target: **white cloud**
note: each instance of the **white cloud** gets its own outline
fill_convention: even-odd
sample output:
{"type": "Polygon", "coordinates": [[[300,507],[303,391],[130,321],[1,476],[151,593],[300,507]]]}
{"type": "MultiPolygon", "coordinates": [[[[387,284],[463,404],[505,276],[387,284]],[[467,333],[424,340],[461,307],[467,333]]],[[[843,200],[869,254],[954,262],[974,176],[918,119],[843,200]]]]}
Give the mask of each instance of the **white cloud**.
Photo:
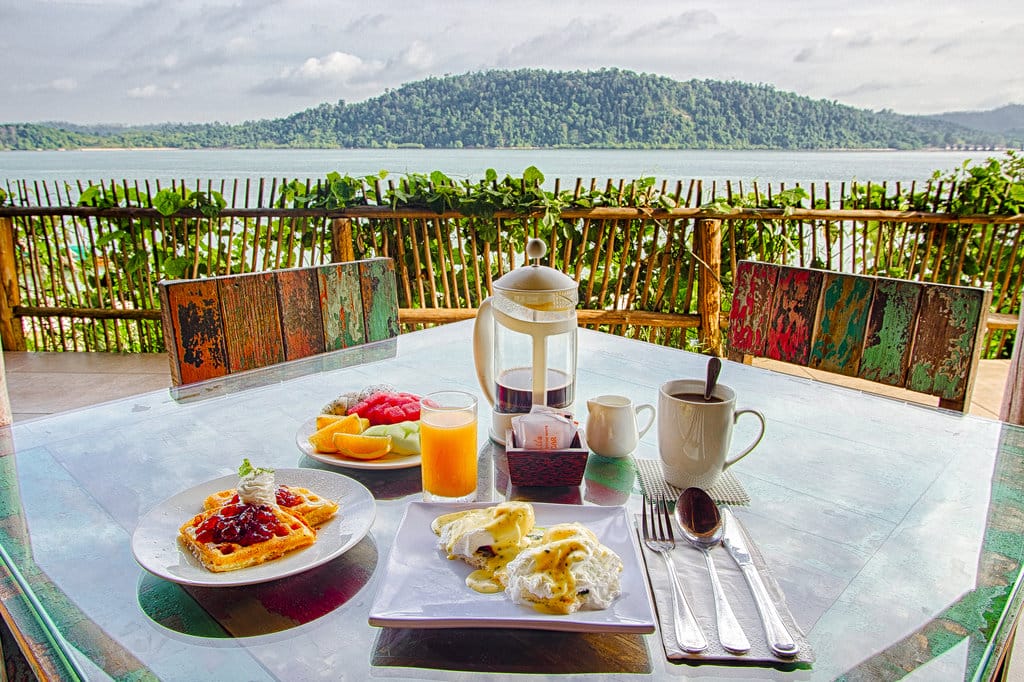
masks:
{"type": "Polygon", "coordinates": [[[782,90],[874,110],[887,108],[907,114],[985,108],[1021,101],[1024,78],[1011,65],[1024,63],[1024,19],[1017,0],[973,0],[969,3],[941,3],[922,13],[921,3],[863,0],[860,4],[824,3],[803,4],[774,0],[759,3],[657,0],[623,5],[621,0],[528,0],[487,6],[462,0],[429,3],[400,0],[368,6],[333,0],[47,0],[0,0],[0,44],[4,44],[7,72],[20,74],[17,81],[0,82],[0,120],[54,120],[139,122],[241,120],[284,116],[327,101],[359,101],[423,78],[498,68],[541,68],[567,70],[621,68],[683,80],[694,78],[766,83],[782,90]]]}
{"type": "Polygon", "coordinates": [[[386,63],[377,61],[367,61],[355,55],[339,51],[335,51],[321,57],[309,57],[296,67],[283,69],[276,77],[265,80],[254,87],[253,92],[264,94],[288,94],[300,96],[333,93],[340,87],[364,84],[371,81],[387,68],[386,63]]]}
{"type": "Polygon", "coordinates": [[[43,83],[15,83],[10,85],[10,92],[22,95],[62,93],[72,93],[78,89],[79,85],[76,79],[69,77],[59,77],[43,83]]]}
{"type": "Polygon", "coordinates": [[[148,84],[146,85],[132,88],[127,91],[126,94],[129,98],[136,99],[148,99],[164,95],[164,90],[153,84],[148,84]]]}
{"type": "Polygon", "coordinates": [[[848,40],[855,35],[853,31],[846,27],[839,26],[841,27],[834,27],[829,33],[829,40],[838,40],[843,41],[848,40]]]}
{"type": "Polygon", "coordinates": [[[339,51],[335,51],[321,58],[312,57],[308,59],[297,69],[290,73],[286,72],[283,77],[296,77],[303,80],[317,80],[326,79],[344,82],[379,71],[380,67],[365,62],[357,56],[339,51]]]}
{"type": "Polygon", "coordinates": [[[411,69],[418,71],[424,71],[429,69],[434,65],[435,59],[434,53],[423,42],[416,40],[399,55],[398,62],[403,65],[411,69]]]}
{"type": "Polygon", "coordinates": [[[50,82],[49,87],[53,90],[59,92],[71,92],[77,89],[78,85],[76,80],[72,78],[65,78],[56,79],[50,82]]]}
{"type": "Polygon", "coordinates": [[[230,38],[224,48],[226,54],[233,56],[247,54],[253,51],[254,45],[254,41],[250,38],[242,36],[238,36],[230,38]]]}

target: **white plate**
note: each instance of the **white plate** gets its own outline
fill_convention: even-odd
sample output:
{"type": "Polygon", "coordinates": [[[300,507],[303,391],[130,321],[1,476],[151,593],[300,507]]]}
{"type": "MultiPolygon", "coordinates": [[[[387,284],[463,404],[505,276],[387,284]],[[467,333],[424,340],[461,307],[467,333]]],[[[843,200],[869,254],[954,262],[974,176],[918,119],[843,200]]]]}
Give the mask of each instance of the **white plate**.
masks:
{"type": "Polygon", "coordinates": [[[389,454],[375,460],[360,460],[348,458],[341,455],[317,452],[308,441],[310,435],[315,432],[316,419],[314,418],[302,424],[296,434],[296,443],[299,449],[309,457],[325,464],[346,468],[359,469],[371,469],[383,470],[409,468],[421,465],[421,458],[420,454],[405,456],[389,454]]]}
{"type": "Polygon", "coordinates": [[[447,559],[430,527],[431,521],[441,514],[461,509],[492,506],[488,504],[457,505],[410,502],[400,525],[386,563],[369,616],[370,625],[410,628],[484,627],[491,628],[516,628],[587,632],[615,632],[650,633],[655,631],[653,608],[633,526],[624,507],[610,507],[533,503],[537,526],[577,521],[594,531],[600,541],[618,554],[625,565],[621,577],[622,593],[608,609],[580,611],[570,615],[543,614],[528,606],[515,604],[503,594],[479,594],[465,585],[465,578],[473,569],[461,561],[447,559]]]}
{"type": "Polygon", "coordinates": [[[313,545],[287,554],[279,559],[248,568],[218,573],[207,570],[177,539],[179,527],[202,510],[205,498],[215,492],[235,487],[238,481],[238,475],[230,475],[209,481],[177,494],[156,506],[141,519],[132,537],[132,552],[140,565],[154,575],[184,585],[214,587],[246,585],[265,582],[297,574],[325,563],[347,551],[367,534],[375,518],[375,503],[372,494],[357,481],[334,472],[311,469],[276,469],[275,480],[280,484],[304,487],[339,504],[339,511],[332,519],[317,527],[317,539],[313,545]]]}

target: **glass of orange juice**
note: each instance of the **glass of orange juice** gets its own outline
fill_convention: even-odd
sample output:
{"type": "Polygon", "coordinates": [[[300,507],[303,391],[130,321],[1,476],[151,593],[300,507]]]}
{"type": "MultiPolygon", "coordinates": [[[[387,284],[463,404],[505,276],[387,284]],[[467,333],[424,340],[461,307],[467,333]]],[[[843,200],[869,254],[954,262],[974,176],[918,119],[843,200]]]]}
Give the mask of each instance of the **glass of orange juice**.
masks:
{"type": "Polygon", "coordinates": [[[477,398],[471,394],[460,391],[447,390],[427,394],[421,398],[420,425],[420,441],[423,499],[429,502],[466,502],[475,500],[477,489],[477,398]]]}

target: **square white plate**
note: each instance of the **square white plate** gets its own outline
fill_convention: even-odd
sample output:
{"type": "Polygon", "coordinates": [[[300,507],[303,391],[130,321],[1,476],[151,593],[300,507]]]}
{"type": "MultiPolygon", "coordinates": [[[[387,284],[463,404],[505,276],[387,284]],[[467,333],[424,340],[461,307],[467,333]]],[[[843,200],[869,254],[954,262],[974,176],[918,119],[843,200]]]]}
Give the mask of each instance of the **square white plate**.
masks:
{"type": "Polygon", "coordinates": [[[651,633],[655,631],[653,607],[633,525],[624,507],[611,507],[534,503],[536,525],[541,527],[576,521],[591,529],[603,543],[618,554],[624,565],[621,580],[622,593],[608,609],[580,611],[570,615],[544,614],[528,606],[515,604],[503,594],[479,594],[465,585],[465,579],[473,569],[462,561],[448,559],[438,545],[438,537],[431,531],[431,523],[437,516],[462,509],[493,506],[486,503],[456,505],[411,502],[399,526],[369,614],[370,625],[409,628],[444,628],[467,627],[516,628],[587,632],[651,633]]]}

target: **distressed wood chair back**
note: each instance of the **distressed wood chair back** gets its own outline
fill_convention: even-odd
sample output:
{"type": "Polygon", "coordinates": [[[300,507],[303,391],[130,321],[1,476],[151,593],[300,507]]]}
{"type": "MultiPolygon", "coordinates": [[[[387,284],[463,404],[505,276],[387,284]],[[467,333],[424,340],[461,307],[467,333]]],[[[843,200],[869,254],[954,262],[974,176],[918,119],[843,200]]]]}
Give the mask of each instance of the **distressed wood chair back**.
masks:
{"type": "Polygon", "coordinates": [[[1024,317],[1020,317],[1017,324],[1015,339],[1005,384],[1000,416],[1002,421],[1024,426],[1024,317]]]}
{"type": "Polygon", "coordinates": [[[727,344],[728,357],[748,363],[757,356],[876,382],[938,397],[940,407],[966,412],[969,408],[991,296],[987,289],[900,280],[746,261],[737,265],[727,344]]]}
{"type": "Polygon", "coordinates": [[[174,385],[179,386],[398,336],[398,305],[394,263],[389,257],[364,260],[290,269],[186,280],[165,280],[160,282],[161,315],[174,385]]]}

